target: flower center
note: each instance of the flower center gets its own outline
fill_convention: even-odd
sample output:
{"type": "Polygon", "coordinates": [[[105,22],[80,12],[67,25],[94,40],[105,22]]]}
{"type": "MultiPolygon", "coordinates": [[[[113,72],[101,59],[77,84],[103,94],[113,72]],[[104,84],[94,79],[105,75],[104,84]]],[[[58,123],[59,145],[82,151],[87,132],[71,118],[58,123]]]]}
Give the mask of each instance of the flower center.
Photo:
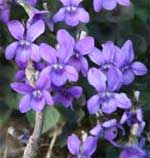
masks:
{"type": "Polygon", "coordinates": [[[20,40],[19,43],[21,46],[30,46],[30,42],[26,40],[20,40]]]}
{"type": "Polygon", "coordinates": [[[129,66],[125,66],[126,67],[122,68],[122,71],[125,71],[129,69],[131,67],[129,66]]]}
{"type": "Polygon", "coordinates": [[[75,53],[75,57],[78,58],[80,57],[79,53],[75,53]]]}
{"type": "Polygon", "coordinates": [[[56,64],[54,64],[53,67],[55,70],[62,70],[63,69],[63,65],[58,63],[56,64]]]}
{"type": "Polygon", "coordinates": [[[75,12],[77,9],[77,7],[73,6],[70,6],[66,7],[66,10],[69,12],[75,12]]]}
{"type": "Polygon", "coordinates": [[[101,92],[101,97],[103,98],[107,98],[105,97],[109,98],[113,95],[112,94],[111,92],[103,92],[102,94],[101,92]]]}
{"type": "Polygon", "coordinates": [[[40,90],[34,90],[36,91],[32,91],[34,92],[32,93],[34,97],[39,98],[43,97],[42,96],[42,94],[40,90]]]}
{"type": "Polygon", "coordinates": [[[102,69],[107,70],[111,68],[112,64],[106,64],[102,66],[102,69]]]}
{"type": "Polygon", "coordinates": [[[67,91],[63,91],[62,93],[64,97],[65,96],[67,98],[71,97],[71,93],[70,95],[67,91]]]}

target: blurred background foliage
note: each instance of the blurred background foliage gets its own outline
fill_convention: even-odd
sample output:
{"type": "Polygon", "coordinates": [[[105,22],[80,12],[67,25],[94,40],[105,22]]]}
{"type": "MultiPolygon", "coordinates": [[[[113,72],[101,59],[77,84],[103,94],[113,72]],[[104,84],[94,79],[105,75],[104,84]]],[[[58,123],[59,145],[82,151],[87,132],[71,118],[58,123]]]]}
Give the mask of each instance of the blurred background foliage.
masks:
{"type": "MultiPolygon", "coordinates": [[[[83,3],[84,7],[89,11],[91,18],[90,23],[86,26],[81,24],[75,28],[71,28],[62,23],[56,24],[54,32],[51,32],[47,29],[44,35],[37,40],[37,43],[44,42],[54,45],[56,40],[55,37],[57,30],[61,28],[65,28],[74,34],[83,29],[88,31],[89,35],[93,36],[95,39],[97,47],[108,40],[114,41],[117,45],[121,46],[125,40],[130,39],[133,41],[136,59],[145,63],[150,70],[150,0],[132,0],[132,4],[129,8],[118,6],[114,11],[102,11],[99,13],[94,12],[92,4],[92,0],[84,0],[83,3]]],[[[18,110],[18,104],[20,96],[11,90],[9,85],[14,79],[14,75],[17,69],[12,60],[9,62],[5,60],[4,55],[6,46],[13,41],[13,40],[9,33],[7,28],[4,24],[0,23],[0,46],[2,47],[0,57],[0,157],[3,155],[5,146],[8,145],[7,136],[7,130],[13,127],[18,135],[23,133],[30,134],[32,131],[34,124],[34,119],[35,113],[32,111],[26,114],[21,114],[18,110]]],[[[58,136],[54,149],[54,155],[57,157],[61,156],[61,158],[66,157],[67,153],[66,144],[66,137],[72,132],[80,133],[81,130],[87,130],[91,128],[94,122],[87,112],[85,105],[85,100],[93,93],[93,89],[89,87],[85,79],[81,77],[78,84],[84,87],[84,95],[78,101],[74,102],[74,110],[66,109],[59,105],[54,106],[56,107],[47,107],[45,111],[45,120],[42,140],[45,144],[42,149],[44,152],[48,147],[49,143],[54,131],[59,129],[58,136]]],[[[141,91],[141,102],[144,112],[144,116],[147,123],[149,125],[150,116],[150,74],[144,77],[138,77],[132,85],[127,87],[123,87],[122,91],[126,91],[132,100],[133,97],[133,91],[137,90],[141,91]]],[[[22,7],[10,1],[11,9],[11,19],[18,19],[24,22],[26,21],[28,16],[22,7]]],[[[117,157],[117,150],[107,143],[102,142],[99,143],[104,145],[103,150],[99,147],[97,155],[100,155],[104,158],[113,158],[117,157]]],[[[39,1],[38,2],[37,8],[43,9],[42,3],[46,2],[52,16],[53,16],[60,6],[61,6],[58,0],[39,1]]],[[[18,145],[21,150],[24,143],[18,145]]],[[[10,143],[18,141],[12,137],[12,142],[10,143]]],[[[13,148],[13,151],[15,151],[16,144],[13,148]]],[[[149,127],[148,125],[146,130],[150,130],[149,127]]],[[[17,154],[22,151],[20,150],[17,154]]]]}

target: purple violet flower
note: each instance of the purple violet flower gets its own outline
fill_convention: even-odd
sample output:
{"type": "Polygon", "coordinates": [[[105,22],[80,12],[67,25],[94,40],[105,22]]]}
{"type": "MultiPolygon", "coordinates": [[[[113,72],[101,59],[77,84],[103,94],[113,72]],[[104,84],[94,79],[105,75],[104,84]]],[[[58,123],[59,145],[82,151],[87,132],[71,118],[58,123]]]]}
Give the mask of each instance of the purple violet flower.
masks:
{"type": "Polygon", "coordinates": [[[110,114],[116,111],[118,107],[119,108],[124,109],[129,109],[131,106],[131,102],[129,98],[127,97],[125,93],[114,93],[115,90],[119,88],[117,87],[121,85],[120,84],[118,81],[118,75],[114,69],[114,68],[109,69],[108,74],[111,77],[107,79],[103,72],[102,73],[99,69],[93,68],[92,67],[89,71],[88,76],[88,80],[91,86],[92,85],[97,91],[99,93],[93,96],[89,99],[87,104],[89,113],[91,114],[95,114],[101,109],[103,113],[110,114]]]}
{"type": "Polygon", "coordinates": [[[122,125],[126,123],[129,124],[127,125],[131,127],[135,125],[136,125],[138,126],[137,131],[137,136],[140,136],[143,131],[145,127],[145,121],[143,120],[143,116],[142,111],[139,107],[138,109],[130,111],[128,111],[124,112],[124,113],[121,118],[120,123],[122,125]]]}
{"type": "Polygon", "coordinates": [[[110,132],[106,132],[109,128],[109,131],[112,127],[116,127],[117,125],[117,121],[116,119],[112,119],[107,121],[106,121],[101,124],[97,124],[91,131],[90,129],[90,134],[93,136],[100,137],[104,136],[105,138],[111,140],[116,138],[117,136],[117,132],[118,134],[117,129],[118,128],[115,128],[115,132],[111,133],[111,130],[110,132]]]}
{"type": "Polygon", "coordinates": [[[54,15],[53,19],[56,24],[56,22],[65,21],[68,25],[73,26],[75,26],[79,24],[79,22],[86,23],[88,23],[90,18],[89,19],[89,15],[88,13],[84,8],[80,6],[80,2],[83,0],[60,0],[64,6],[54,15]]]}
{"type": "Polygon", "coordinates": [[[53,32],[54,30],[54,24],[53,20],[49,17],[49,13],[50,14],[48,10],[40,10],[33,8],[31,8],[31,12],[28,13],[29,17],[27,24],[27,25],[31,25],[35,23],[35,22],[39,20],[43,20],[46,25],[48,26],[49,30],[53,32]]]}
{"type": "Polygon", "coordinates": [[[72,107],[72,103],[74,99],[78,99],[82,94],[82,88],[78,86],[74,86],[70,88],[64,88],[60,87],[56,88],[55,89],[56,92],[54,97],[53,98],[55,103],[59,103],[63,105],[64,107],[69,108],[67,107],[72,107]]]}
{"type": "Polygon", "coordinates": [[[53,101],[53,100],[49,92],[49,89],[50,87],[39,79],[36,83],[35,86],[31,86],[31,85],[23,83],[18,83],[16,82],[11,84],[11,88],[15,91],[23,95],[23,97],[20,102],[19,107],[21,112],[24,113],[28,112],[31,108],[32,109],[38,112],[42,111],[44,107],[46,104],[50,105],[50,106],[54,104],[53,101]]]}
{"type": "Polygon", "coordinates": [[[31,11],[28,13],[29,17],[28,22],[27,22],[29,26],[33,24],[37,21],[39,20],[43,20],[45,17],[47,13],[48,15],[48,11],[46,10],[38,10],[35,8],[31,8],[31,11]]]}
{"type": "Polygon", "coordinates": [[[90,59],[95,63],[100,66],[100,70],[106,74],[108,79],[113,77],[108,75],[110,74],[108,73],[109,69],[113,68],[113,70],[117,72],[114,73],[117,74],[118,77],[117,80],[120,81],[120,87],[118,84],[118,90],[121,87],[123,78],[122,73],[119,68],[115,65],[116,55],[116,54],[119,50],[114,44],[113,42],[109,41],[103,44],[102,45],[102,49],[103,47],[102,51],[97,48],[94,48],[92,52],[90,53],[89,54],[90,59]]]}
{"type": "Polygon", "coordinates": [[[10,8],[6,1],[4,0],[0,0],[0,21],[4,22],[5,24],[8,23],[10,15],[10,8]]]}
{"type": "Polygon", "coordinates": [[[111,141],[112,140],[113,140],[117,137],[118,133],[117,124],[117,120],[116,119],[113,119],[103,122],[102,126],[104,131],[104,138],[111,141]]]}
{"type": "MultiPolygon", "coordinates": [[[[115,142],[114,139],[117,137],[118,133],[118,128],[120,128],[118,124],[116,119],[113,119],[106,121],[101,124],[97,124],[93,129],[91,129],[89,133],[93,136],[94,136],[98,139],[102,137],[103,138],[104,138],[116,147],[121,147],[121,145],[115,142]]],[[[124,131],[122,131],[123,133],[124,136],[124,131]]]]}
{"type": "Polygon", "coordinates": [[[128,145],[128,147],[127,145],[121,153],[119,157],[120,158],[145,158],[146,154],[144,151],[137,146],[135,145],[128,145]]]}
{"type": "Polygon", "coordinates": [[[145,75],[147,73],[147,69],[145,65],[143,63],[136,61],[135,62],[133,61],[135,57],[134,55],[133,44],[132,46],[132,41],[128,40],[127,40],[122,47],[120,52],[116,53],[116,59],[115,63],[121,70],[123,74],[123,83],[124,85],[128,85],[132,83],[134,81],[135,77],[135,75],[140,76],[145,75]]]}
{"type": "Polygon", "coordinates": [[[39,46],[33,43],[43,32],[44,34],[45,27],[44,22],[41,20],[37,21],[37,22],[30,26],[26,29],[24,27],[19,21],[15,20],[8,22],[8,27],[11,34],[16,40],[18,40],[19,41],[14,42],[7,47],[6,49],[6,53],[5,55],[7,60],[10,60],[15,57],[15,60],[18,65],[26,64],[30,59],[36,62],[38,62],[40,61],[40,57],[39,46]]]}
{"type": "Polygon", "coordinates": [[[115,9],[117,6],[117,4],[124,6],[129,6],[130,4],[130,0],[94,0],[93,2],[94,10],[97,12],[101,11],[102,9],[111,10],[115,9]]]}
{"type": "Polygon", "coordinates": [[[89,54],[94,48],[94,39],[92,37],[88,36],[76,42],[74,46],[74,53],[72,57],[70,58],[69,63],[75,67],[77,67],[75,68],[79,71],[77,72],[81,71],[84,77],[87,75],[88,71],[88,62],[86,58],[85,59],[85,55],[89,54]]]}
{"type": "Polygon", "coordinates": [[[59,30],[57,34],[58,47],[59,48],[55,49],[48,45],[43,43],[43,44],[40,45],[40,49],[41,57],[49,64],[41,73],[41,77],[42,77],[46,80],[50,80],[54,85],[59,87],[60,86],[64,85],[67,81],[67,80],[75,82],[78,80],[78,73],[75,67],[74,67],[68,63],[69,60],[73,53],[74,40],[67,31],[62,29],[63,30],[59,30]]]}
{"type": "Polygon", "coordinates": [[[82,141],[79,139],[77,135],[73,134],[72,135],[68,137],[67,144],[68,148],[70,152],[71,153],[76,156],[82,156],[84,158],[91,158],[90,156],[95,152],[97,144],[97,139],[95,137],[91,136],[89,136],[82,141]]]}

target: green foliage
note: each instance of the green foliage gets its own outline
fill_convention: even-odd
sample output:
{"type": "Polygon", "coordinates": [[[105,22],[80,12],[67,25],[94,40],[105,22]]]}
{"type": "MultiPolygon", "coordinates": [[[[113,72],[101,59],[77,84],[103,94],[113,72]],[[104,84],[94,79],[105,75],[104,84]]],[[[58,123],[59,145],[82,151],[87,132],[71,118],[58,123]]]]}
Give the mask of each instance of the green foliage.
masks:
{"type": "Polygon", "coordinates": [[[0,126],[5,124],[9,119],[12,111],[9,109],[7,107],[6,109],[3,103],[0,103],[1,104],[0,111],[0,126]],[[2,107],[3,105],[4,107],[2,107]]]}
{"type": "Polygon", "coordinates": [[[59,111],[54,107],[46,107],[45,113],[45,117],[43,129],[43,133],[44,133],[53,128],[56,127],[57,124],[61,121],[62,121],[62,117],[60,112],[59,114],[59,111]]]}
{"type": "Polygon", "coordinates": [[[105,148],[106,158],[117,158],[118,154],[119,154],[117,149],[112,146],[107,146],[107,148],[105,148]]]}
{"type": "MultiPolygon", "coordinates": [[[[55,107],[48,107],[48,105],[45,109],[44,122],[43,129],[42,133],[45,133],[51,129],[52,129],[61,121],[63,121],[61,114],[55,107]]],[[[33,126],[34,128],[35,122],[35,112],[33,111],[31,111],[27,113],[26,116],[32,128],[33,126]]]]}

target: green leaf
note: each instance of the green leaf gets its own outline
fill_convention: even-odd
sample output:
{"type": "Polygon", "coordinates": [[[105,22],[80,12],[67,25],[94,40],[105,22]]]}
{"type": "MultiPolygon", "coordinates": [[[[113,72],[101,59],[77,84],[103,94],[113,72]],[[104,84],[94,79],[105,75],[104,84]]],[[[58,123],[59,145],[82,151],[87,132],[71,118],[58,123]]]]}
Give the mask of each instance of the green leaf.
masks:
{"type": "Polygon", "coordinates": [[[148,14],[146,9],[144,8],[136,7],[135,9],[135,13],[138,18],[143,22],[146,23],[148,18],[148,14]]]}
{"type": "MultiPolygon", "coordinates": [[[[47,106],[45,110],[44,121],[44,123],[42,133],[45,133],[49,130],[55,127],[59,122],[63,120],[61,115],[58,110],[54,107],[49,107],[47,106]]],[[[26,116],[32,128],[33,126],[34,128],[35,122],[35,112],[33,111],[31,111],[27,113],[26,116]]]]}
{"type": "Polygon", "coordinates": [[[11,90],[10,88],[6,94],[6,95],[5,99],[6,97],[5,101],[6,103],[10,108],[18,110],[19,101],[21,97],[21,96],[16,93],[11,91],[11,90]]]}
{"type": "Polygon", "coordinates": [[[31,127],[34,128],[35,122],[35,112],[33,111],[28,111],[30,112],[26,113],[26,116],[29,122],[31,127]]]}
{"type": "Polygon", "coordinates": [[[54,106],[50,107],[47,107],[45,111],[45,118],[44,122],[43,131],[42,132],[44,133],[53,128],[62,120],[61,114],[59,112],[54,106]]]}

